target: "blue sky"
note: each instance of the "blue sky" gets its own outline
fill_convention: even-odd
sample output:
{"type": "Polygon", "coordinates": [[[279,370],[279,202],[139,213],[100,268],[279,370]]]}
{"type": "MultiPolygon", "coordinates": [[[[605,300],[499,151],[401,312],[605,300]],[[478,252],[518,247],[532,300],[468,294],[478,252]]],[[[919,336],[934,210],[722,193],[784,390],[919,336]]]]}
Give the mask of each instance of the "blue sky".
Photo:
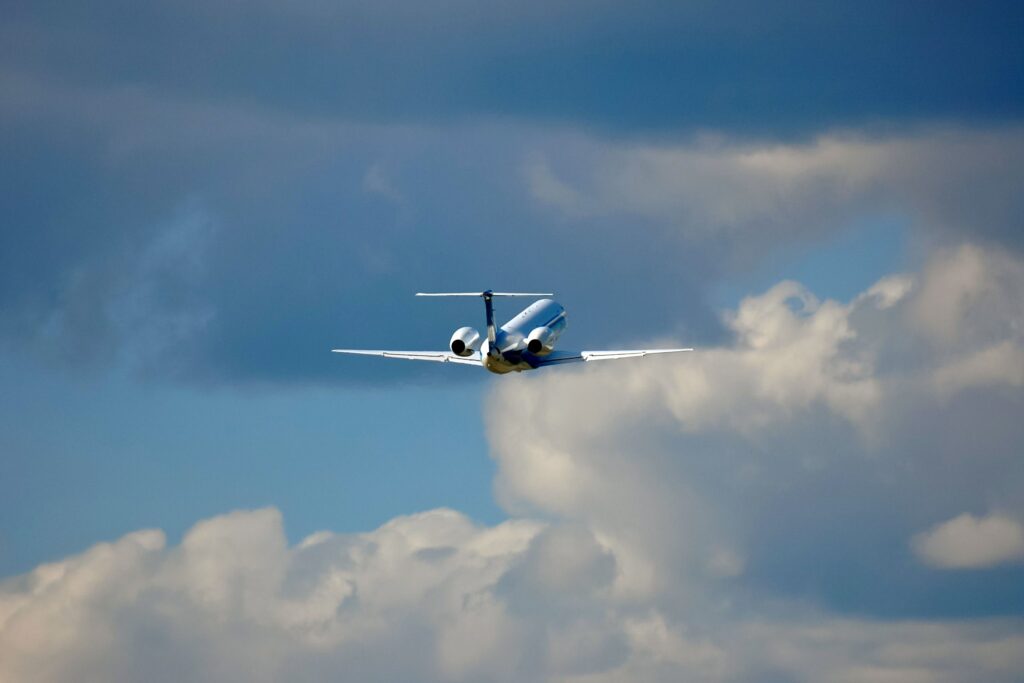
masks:
{"type": "MultiPolygon", "coordinates": [[[[401,612],[416,624],[409,660],[348,659],[353,642],[384,653],[391,641],[339,639],[324,661],[300,648],[266,670],[283,672],[300,659],[309,677],[354,670],[386,679],[426,665],[433,680],[547,680],[590,673],[608,680],[690,676],[711,680],[808,680],[818,655],[803,647],[803,625],[841,622],[827,667],[892,666],[869,636],[909,620],[932,628],[914,641],[984,647],[987,638],[957,620],[980,620],[999,643],[1024,638],[1021,433],[1023,300],[1024,14],[1021,3],[797,2],[771,8],[753,2],[310,2],[292,3],[8,3],[0,36],[0,572],[0,628],[0,656],[33,629],[4,619],[41,563],[89,566],[91,553],[153,552],[157,587],[208,537],[257,549],[254,572],[293,552],[297,583],[265,599],[290,598],[345,566],[365,595],[360,608],[377,615],[374,576],[395,574],[388,597],[418,584],[424,556],[504,610],[464,629],[543,657],[511,664],[481,642],[479,663],[449,662],[443,633],[462,616],[437,617],[426,597],[401,612]],[[698,347],[693,360],[595,370],[560,368],[539,377],[486,377],[472,369],[332,356],[330,347],[441,349],[455,328],[483,322],[476,302],[415,300],[414,291],[488,289],[554,291],[570,313],[563,346],[589,348],[678,343],[698,347]],[[562,641],[533,642],[522,633],[576,633],[567,624],[600,622],[612,630],[578,635],[608,656],[557,657],[562,641]],[[656,653],[699,636],[744,664],[722,669],[656,653]],[[800,661],[775,662],[753,621],[775,622],[800,661]],[[319,550],[295,545],[322,529],[335,535],[319,550]],[[365,560],[369,548],[392,548],[382,567],[365,560]],[[134,541],[138,529],[163,529],[168,539],[134,541]],[[417,538],[445,538],[417,556],[417,538]]],[[[149,626],[169,653],[197,654],[175,636],[207,618],[189,613],[169,626],[144,610],[122,621],[149,626]]],[[[142,644],[129,662],[96,658],[98,677],[124,680],[152,665],[142,644]]],[[[1014,678],[978,655],[948,680],[1014,678]]],[[[65,665],[73,673],[86,640],[69,640],[65,665]]],[[[227,653],[223,679],[251,677],[227,653]]],[[[935,663],[911,658],[897,674],[935,663]]],[[[500,301],[499,318],[519,310],[500,301]]]]}
{"type": "Polygon", "coordinates": [[[4,518],[11,521],[4,539],[5,574],[19,573],[37,564],[136,528],[159,527],[176,537],[201,517],[232,509],[277,505],[288,514],[288,533],[297,540],[323,528],[352,531],[374,528],[396,515],[442,506],[455,506],[485,523],[504,518],[491,498],[489,483],[493,473],[479,415],[482,384],[445,381],[444,377],[388,389],[357,388],[258,390],[163,388],[121,376],[84,380],[55,376],[37,364],[22,368],[5,368],[5,385],[25,387],[25,391],[4,396],[4,479],[10,487],[3,498],[4,518]],[[60,428],[40,426],[46,420],[57,420],[60,428]]]}

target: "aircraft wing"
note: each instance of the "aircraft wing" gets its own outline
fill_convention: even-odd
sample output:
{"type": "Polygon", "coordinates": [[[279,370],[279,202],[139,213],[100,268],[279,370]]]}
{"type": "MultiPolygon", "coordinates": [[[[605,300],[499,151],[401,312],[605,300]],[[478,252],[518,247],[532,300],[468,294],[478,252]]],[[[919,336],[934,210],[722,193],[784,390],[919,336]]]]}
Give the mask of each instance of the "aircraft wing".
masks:
{"type": "Polygon", "coordinates": [[[619,350],[587,351],[553,351],[545,357],[538,357],[537,367],[574,362],[587,362],[603,360],[613,360],[631,358],[639,358],[649,355],[694,351],[692,348],[674,348],[670,349],[641,349],[619,350]]]}
{"type": "Polygon", "coordinates": [[[482,366],[481,358],[479,352],[473,354],[469,356],[459,356],[451,352],[441,351],[402,351],[347,349],[332,349],[332,352],[348,354],[374,356],[389,358],[438,362],[446,362],[471,365],[482,366]]]}

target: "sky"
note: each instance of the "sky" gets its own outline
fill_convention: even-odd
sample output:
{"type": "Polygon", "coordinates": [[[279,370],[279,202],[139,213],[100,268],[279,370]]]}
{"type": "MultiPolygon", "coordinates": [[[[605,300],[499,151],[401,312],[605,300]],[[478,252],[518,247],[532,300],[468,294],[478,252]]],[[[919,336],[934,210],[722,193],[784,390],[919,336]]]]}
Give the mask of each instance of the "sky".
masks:
{"type": "MultiPolygon", "coordinates": [[[[0,47],[0,680],[36,682],[165,680],[692,681],[1019,681],[1024,662],[1024,114],[1024,6],[1011,2],[606,2],[209,1],[109,2],[5,2],[0,47]],[[415,300],[414,291],[554,291],[570,317],[564,348],[693,345],[695,353],[499,377],[467,367],[337,357],[330,347],[442,349],[455,328],[483,323],[481,306],[464,300],[415,300]]],[[[515,315],[515,302],[498,301],[498,317],[515,315]]]]}

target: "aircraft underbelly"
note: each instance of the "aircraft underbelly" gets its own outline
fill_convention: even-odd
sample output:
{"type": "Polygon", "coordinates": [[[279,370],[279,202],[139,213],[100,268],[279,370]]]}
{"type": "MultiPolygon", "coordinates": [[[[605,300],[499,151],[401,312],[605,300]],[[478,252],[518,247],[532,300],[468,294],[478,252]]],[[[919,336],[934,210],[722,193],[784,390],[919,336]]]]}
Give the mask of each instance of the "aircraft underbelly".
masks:
{"type": "Polygon", "coordinates": [[[497,374],[506,374],[510,372],[519,372],[526,370],[533,369],[533,366],[520,358],[513,358],[503,354],[499,356],[484,355],[482,361],[485,368],[490,371],[497,374]]]}

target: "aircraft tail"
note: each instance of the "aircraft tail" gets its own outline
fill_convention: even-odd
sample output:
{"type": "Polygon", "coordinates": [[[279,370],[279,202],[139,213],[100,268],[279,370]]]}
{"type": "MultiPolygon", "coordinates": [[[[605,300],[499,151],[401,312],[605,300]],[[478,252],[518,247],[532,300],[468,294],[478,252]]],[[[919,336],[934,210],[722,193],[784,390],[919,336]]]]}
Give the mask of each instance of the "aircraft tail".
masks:
{"type": "Polygon", "coordinates": [[[459,292],[437,293],[416,293],[416,296],[429,297],[483,297],[485,304],[488,346],[488,352],[492,354],[499,353],[495,347],[496,335],[496,328],[494,320],[492,298],[497,297],[551,297],[552,293],[495,292],[487,290],[482,292],[459,292]]]}

